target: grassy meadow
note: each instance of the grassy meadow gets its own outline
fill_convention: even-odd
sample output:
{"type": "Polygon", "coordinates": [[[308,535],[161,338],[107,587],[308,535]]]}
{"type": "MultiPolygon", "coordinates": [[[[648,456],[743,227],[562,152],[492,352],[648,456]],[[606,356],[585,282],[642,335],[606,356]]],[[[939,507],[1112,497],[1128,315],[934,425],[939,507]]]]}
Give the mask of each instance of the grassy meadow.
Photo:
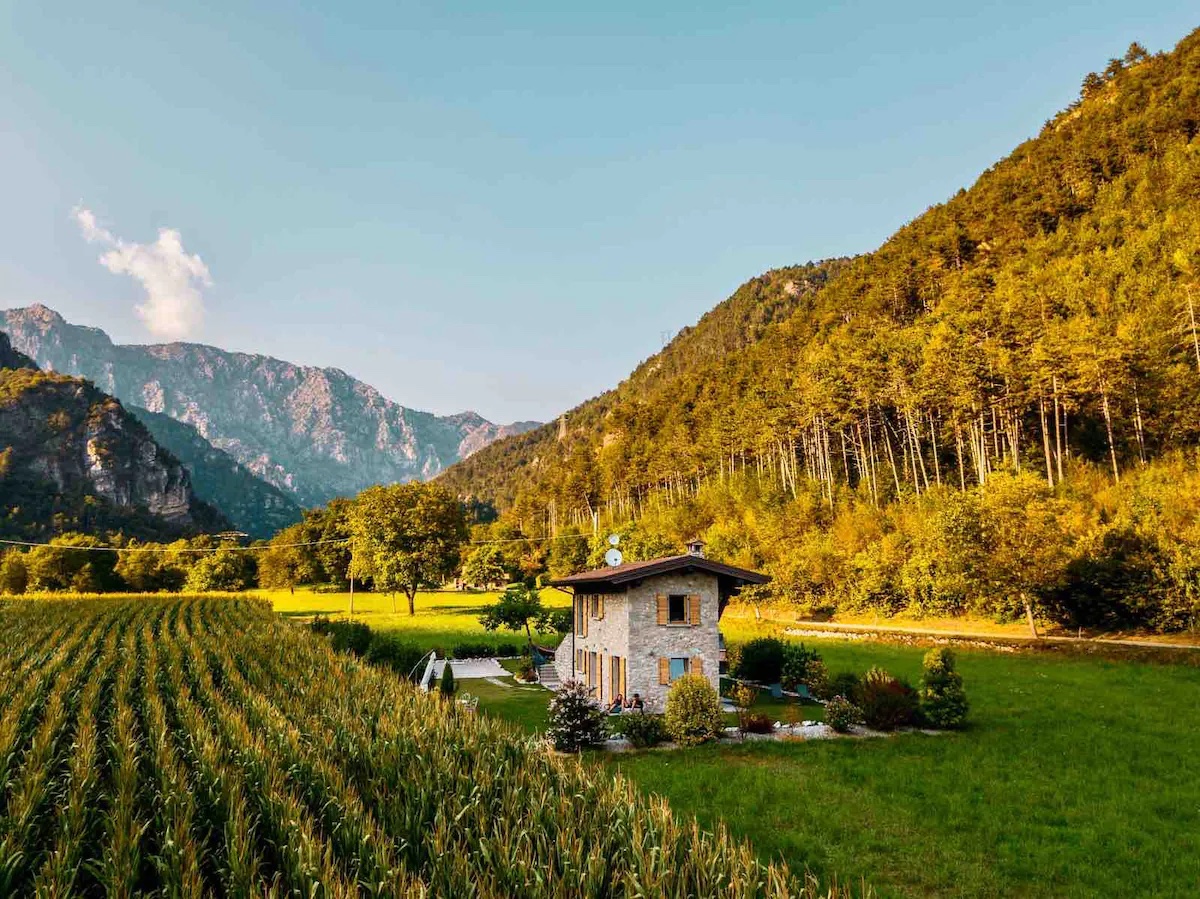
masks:
{"type": "MultiPolygon", "coordinates": [[[[495,592],[430,591],[417,593],[414,616],[409,616],[406,597],[397,594],[394,607],[392,597],[357,591],[354,596],[354,618],[367,624],[373,629],[394,634],[425,649],[447,649],[460,642],[500,644],[524,642],[524,635],[504,630],[488,633],[480,623],[479,616],[483,607],[495,601],[499,594],[495,592]]],[[[310,619],[317,615],[332,617],[349,617],[350,597],[347,592],[330,593],[301,588],[293,592],[288,590],[255,590],[252,594],[270,601],[274,609],[285,618],[310,619]]],[[[549,607],[570,607],[570,595],[552,587],[542,591],[542,603],[549,607]]],[[[557,634],[534,634],[541,645],[556,645],[559,639],[557,634]]]]}
{"type": "MultiPolygon", "coordinates": [[[[1054,653],[962,650],[958,656],[972,706],[969,730],[936,736],[908,735],[879,740],[727,745],[677,752],[652,751],[618,756],[591,755],[588,762],[625,774],[645,793],[665,796],[675,810],[696,815],[705,827],[724,821],[735,835],[747,838],[763,859],[784,859],[791,867],[846,882],[867,881],[880,895],[993,896],[1189,895],[1200,880],[1200,715],[1200,668],[1054,653]]],[[[807,640],[820,650],[832,673],[880,665],[917,683],[924,648],[862,640],[807,640]]],[[[410,617],[382,614],[387,627],[411,640],[448,639],[448,628],[462,623],[465,637],[482,633],[469,606],[489,599],[435,594],[410,617]]],[[[465,681],[461,688],[481,696],[480,709],[531,731],[544,727],[547,694],[539,688],[465,681]]],[[[753,622],[743,618],[730,622],[727,637],[739,641],[754,634],[753,622]]]]}

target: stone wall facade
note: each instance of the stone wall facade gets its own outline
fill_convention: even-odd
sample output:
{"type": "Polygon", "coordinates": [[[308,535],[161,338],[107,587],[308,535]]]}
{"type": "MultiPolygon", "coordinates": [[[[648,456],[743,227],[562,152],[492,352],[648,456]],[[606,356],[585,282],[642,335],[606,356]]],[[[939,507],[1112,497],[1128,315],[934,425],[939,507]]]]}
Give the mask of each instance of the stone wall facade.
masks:
{"type": "MultiPolygon", "coordinates": [[[[689,574],[677,573],[650,578],[622,593],[604,595],[604,617],[599,619],[591,617],[590,602],[587,611],[589,617],[586,637],[578,633],[566,635],[556,655],[555,667],[561,680],[582,679],[583,673],[576,663],[576,651],[594,652],[603,656],[601,697],[606,703],[612,699],[609,675],[611,658],[616,655],[626,661],[626,697],[638,692],[653,711],[662,711],[670,685],[659,684],[660,658],[684,658],[700,661],[703,675],[717,688],[719,684],[720,639],[718,626],[719,612],[718,580],[715,575],[699,572],[689,574]],[[700,595],[700,624],[659,625],[657,618],[657,598],[661,594],[700,595]]],[[[582,592],[576,598],[576,603],[587,600],[582,592]]]]}
{"type": "Polygon", "coordinates": [[[703,674],[715,688],[719,688],[719,611],[718,580],[715,575],[697,572],[689,574],[676,573],[649,579],[627,593],[629,603],[627,683],[630,694],[637,691],[656,712],[663,709],[670,686],[659,684],[659,658],[684,658],[701,660],[703,674]],[[700,594],[701,619],[698,625],[658,625],[657,620],[657,598],[659,594],[700,594]]]}

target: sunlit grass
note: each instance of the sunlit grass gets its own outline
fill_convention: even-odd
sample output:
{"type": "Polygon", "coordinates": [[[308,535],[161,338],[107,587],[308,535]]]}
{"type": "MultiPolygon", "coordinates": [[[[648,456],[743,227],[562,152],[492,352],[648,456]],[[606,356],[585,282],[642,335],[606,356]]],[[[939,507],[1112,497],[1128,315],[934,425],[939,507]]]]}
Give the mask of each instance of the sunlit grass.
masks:
{"type": "MultiPolygon", "coordinates": [[[[415,615],[409,616],[406,598],[402,595],[391,597],[357,591],[354,596],[354,618],[377,630],[391,633],[424,648],[445,650],[460,642],[485,642],[493,645],[524,642],[524,635],[509,631],[487,632],[478,620],[484,606],[495,601],[499,593],[451,591],[418,592],[415,603],[415,615]]],[[[258,590],[254,594],[269,600],[276,611],[285,617],[304,619],[319,615],[331,617],[349,617],[350,597],[348,593],[325,593],[299,587],[294,593],[287,590],[258,590]]],[[[550,607],[570,607],[570,596],[562,591],[550,588],[541,591],[543,603],[550,607]]],[[[559,639],[557,635],[537,634],[538,643],[553,646],[559,639]]]]}

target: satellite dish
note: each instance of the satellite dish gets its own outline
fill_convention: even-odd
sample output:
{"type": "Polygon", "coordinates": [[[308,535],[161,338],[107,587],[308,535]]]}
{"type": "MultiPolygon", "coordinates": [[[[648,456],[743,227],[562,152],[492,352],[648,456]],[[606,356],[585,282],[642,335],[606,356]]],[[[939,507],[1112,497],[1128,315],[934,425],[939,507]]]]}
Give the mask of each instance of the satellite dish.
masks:
{"type": "Polygon", "coordinates": [[[614,547],[618,546],[620,540],[620,536],[615,533],[609,535],[607,539],[609,544],[614,547]]]}
{"type": "Polygon", "coordinates": [[[614,567],[618,566],[622,563],[623,557],[620,551],[614,548],[607,551],[605,555],[605,561],[609,566],[614,567]]]}

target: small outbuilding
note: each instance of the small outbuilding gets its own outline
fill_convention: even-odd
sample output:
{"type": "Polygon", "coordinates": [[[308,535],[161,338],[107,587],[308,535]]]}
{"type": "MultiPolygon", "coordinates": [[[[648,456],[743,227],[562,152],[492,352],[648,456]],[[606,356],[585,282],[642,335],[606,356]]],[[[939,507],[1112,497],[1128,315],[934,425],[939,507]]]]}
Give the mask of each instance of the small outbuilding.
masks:
{"type": "Polygon", "coordinates": [[[660,710],[673,680],[687,673],[705,675],[717,688],[723,651],[717,623],[730,597],[747,584],[765,584],[770,578],[760,573],[705,559],[702,542],[694,541],[685,554],[588,571],[551,581],[551,585],[573,593],[573,628],[555,653],[555,668],[560,680],[584,680],[605,706],[619,696],[627,700],[635,693],[660,710]]]}

